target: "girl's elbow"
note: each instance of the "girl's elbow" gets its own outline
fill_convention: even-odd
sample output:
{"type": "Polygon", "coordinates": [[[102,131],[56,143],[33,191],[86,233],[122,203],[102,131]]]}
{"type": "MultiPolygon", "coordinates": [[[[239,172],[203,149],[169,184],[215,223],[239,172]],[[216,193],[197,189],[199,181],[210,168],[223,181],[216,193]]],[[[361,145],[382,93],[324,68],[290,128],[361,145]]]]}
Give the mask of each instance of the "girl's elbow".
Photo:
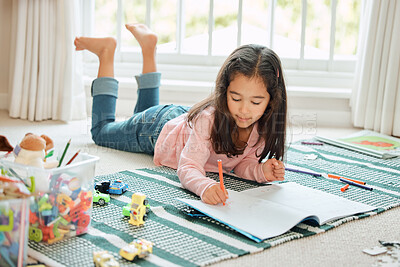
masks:
{"type": "Polygon", "coordinates": [[[179,180],[184,187],[184,181],[183,177],[184,175],[181,167],[178,166],[177,173],[179,180]]]}

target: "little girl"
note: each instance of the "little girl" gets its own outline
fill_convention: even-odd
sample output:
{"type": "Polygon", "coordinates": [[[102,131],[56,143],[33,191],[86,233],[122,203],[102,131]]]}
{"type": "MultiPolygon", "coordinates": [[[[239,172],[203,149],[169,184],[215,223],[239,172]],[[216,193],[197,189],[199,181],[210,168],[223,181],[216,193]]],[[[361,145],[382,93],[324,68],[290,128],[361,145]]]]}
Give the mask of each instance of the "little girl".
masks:
{"type": "Polygon", "coordinates": [[[156,53],[157,36],[143,24],[126,24],[126,28],[132,33],[141,46],[143,59],[142,74],[135,77],[138,84],[138,97],[133,116],[125,121],[115,121],[115,111],[118,92],[118,81],[114,79],[114,57],[116,42],[114,38],[98,38],[80,37],[75,39],[76,50],[87,50],[97,55],[99,59],[98,77],[93,81],[91,91],[93,97],[91,137],[97,145],[133,152],[141,152],[154,155],[154,163],[158,166],[162,165],[177,169],[178,176],[183,186],[198,195],[206,204],[216,204],[225,202],[228,197],[227,192],[222,190],[217,182],[206,177],[206,172],[218,172],[217,160],[221,160],[225,173],[233,172],[240,177],[262,183],[284,179],[284,166],[281,161],[284,154],[286,123],[286,90],[280,60],[272,50],[260,45],[245,45],[238,48],[226,59],[217,77],[215,90],[211,96],[191,108],[173,105],[159,105],[159,90],[161,74],[157,70],[155,57],[156,53]]]}

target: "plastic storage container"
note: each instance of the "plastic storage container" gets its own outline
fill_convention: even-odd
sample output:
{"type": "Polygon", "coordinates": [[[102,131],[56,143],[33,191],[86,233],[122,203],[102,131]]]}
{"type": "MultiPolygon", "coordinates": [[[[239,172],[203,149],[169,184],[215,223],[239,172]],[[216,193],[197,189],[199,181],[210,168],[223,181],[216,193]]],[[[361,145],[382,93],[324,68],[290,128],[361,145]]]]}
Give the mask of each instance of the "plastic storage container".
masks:
{"type": "Polygon", "coordinates": [[[69,165],[51,169],[44,169],[15,163],[9,158],[0,160],[0,167],[6,176],[19,177],[26,181],[27,184],[34,188],[34,202],[30,205],[29,212],[29,239],[38,242],[46,242],[50,244],[62,239],[86,233],[90,224],[90,218],[92,210],[92,200],[94,184],[94,179],[95,167],[98,157],[82,153],[76,157],[73,163],[69,165]]]}
{"type": "Polygon", "coordinates": [[[0,266],[26,266],[28,233],[29,221],[29,206],[33,200],[30,196],[29,198],[24,198],[1,200],[0,203],[0,266]]]}

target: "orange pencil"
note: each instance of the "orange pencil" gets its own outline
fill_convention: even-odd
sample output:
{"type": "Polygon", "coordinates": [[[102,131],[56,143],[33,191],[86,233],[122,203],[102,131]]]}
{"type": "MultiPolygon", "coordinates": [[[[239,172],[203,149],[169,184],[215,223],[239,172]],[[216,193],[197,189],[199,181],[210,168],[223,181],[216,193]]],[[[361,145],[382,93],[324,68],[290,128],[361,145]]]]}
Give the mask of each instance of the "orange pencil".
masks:
{"type": "Polygon", "coordinates": [[[347,184],[341,188],[342,193],[343,192],[345,191],[349,188],[349,184],[347,184]]]}
{"type": "Polygon", "coordinates": [[[330,174],[328,174],[329,179],[330,178],[337,179],[339,180],[340,178],[344,178],[343,179],[351,181],[356,183],[359,184],[365,185],[366,184],[365,182],[352,179],[339,176],[330,174]]]}
{"type": "MultiPolygon", "coordinates": [[[[225,193],[225,190],[223,178],[222,162],[221,160],[217,160],[219,173],[220,185],[221,190],[225,193]]],[[[224,205],[225,205],[224,201],[223,204],[224,205]]]]}
{"type": "Polygon", "coordinates": [[[330,178],[339,179],[342,177],[340,176],[335,175],[331,174],[328,174],[329,179],[330,178]]]}
{"type": "Polygon", "coordinates": [[[67,163],[66,165],[68,165],[76,158],[80,151],[79,149],[74,155],[67,163]]]}

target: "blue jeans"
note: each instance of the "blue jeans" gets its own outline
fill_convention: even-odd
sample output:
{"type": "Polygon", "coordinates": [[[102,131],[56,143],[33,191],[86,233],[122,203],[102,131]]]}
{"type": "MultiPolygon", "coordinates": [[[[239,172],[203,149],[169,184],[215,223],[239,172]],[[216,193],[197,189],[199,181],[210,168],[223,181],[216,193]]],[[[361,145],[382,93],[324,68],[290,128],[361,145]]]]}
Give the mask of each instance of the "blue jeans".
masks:
{"type": "Polygon", "coordinates": [[[138,84],[138,97],[133,116],[124,121],[115,122],[115,114],[116,102],[118,94],[118,81],[113,78],[105,77],[98,78],[93,81],[91,90],[93,98],[92,115],[92,125],[91,132],[93,141],[98,145],[131,152],[140,152],[153,155],[156,142],[163,127],[168,121],[185,113],[189,110],[189,107],[172,105],[159,105],[159,89],[161,73],[147,73],[135,77],[138,84]]]}

